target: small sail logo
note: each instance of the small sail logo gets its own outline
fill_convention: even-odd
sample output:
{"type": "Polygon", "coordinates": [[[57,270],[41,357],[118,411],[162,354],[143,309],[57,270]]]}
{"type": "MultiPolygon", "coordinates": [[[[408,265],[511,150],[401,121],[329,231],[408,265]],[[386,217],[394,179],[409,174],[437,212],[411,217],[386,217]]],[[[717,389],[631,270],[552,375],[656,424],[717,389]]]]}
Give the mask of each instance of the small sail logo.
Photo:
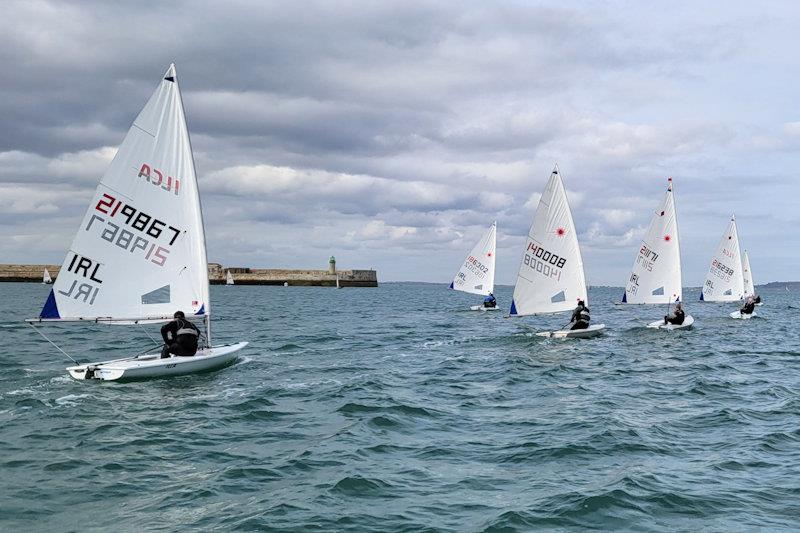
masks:
{"type": "Polygon", "coordinates": [[[145,163],[143,163],[140,169],[137,177],[145,177],[148,182],[168,192],[173,191],[176,196],[179,196],[180,184],[180,179],[169,176],[166,177],[166,182],[164,179],[164,175],[160,170],[145,163]]]}

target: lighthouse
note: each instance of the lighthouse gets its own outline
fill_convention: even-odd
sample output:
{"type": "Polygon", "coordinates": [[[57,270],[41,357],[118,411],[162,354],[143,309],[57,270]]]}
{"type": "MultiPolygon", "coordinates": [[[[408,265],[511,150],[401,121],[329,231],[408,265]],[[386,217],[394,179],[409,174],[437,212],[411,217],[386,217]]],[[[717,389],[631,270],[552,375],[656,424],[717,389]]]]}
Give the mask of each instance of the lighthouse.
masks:
{"type": "Polygon", "coordinates": [[[331,256],[329,260],[329,264],[328,273],[331,274],[335,274],[336,272],[336,261],[334,256],[331,256]]]}

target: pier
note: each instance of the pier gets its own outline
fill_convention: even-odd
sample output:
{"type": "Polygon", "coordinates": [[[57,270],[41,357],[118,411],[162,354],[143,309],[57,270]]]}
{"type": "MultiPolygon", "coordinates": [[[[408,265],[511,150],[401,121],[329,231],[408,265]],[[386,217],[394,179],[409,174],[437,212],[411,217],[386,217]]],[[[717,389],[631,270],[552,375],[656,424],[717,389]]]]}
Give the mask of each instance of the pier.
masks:
{"type": "MultiPolygon", "coordinates": [[[[338,270],[332,257],[327,270],[304,269],[267,269],[243,267],[227,267],[217,263],[208,263],[209,283],[214,284],[225,284],[228,270],[232,274],[235,285],[277,285],[300,286],[326,286],[335,287],[338,279],[341,287],[378,287],[377,271],[373,270],[338,270]]],[[[61,265],[29,264],[0,264],[0,282],[42,282],[43,272],[46,267],[55,282],[61,265]]]]}

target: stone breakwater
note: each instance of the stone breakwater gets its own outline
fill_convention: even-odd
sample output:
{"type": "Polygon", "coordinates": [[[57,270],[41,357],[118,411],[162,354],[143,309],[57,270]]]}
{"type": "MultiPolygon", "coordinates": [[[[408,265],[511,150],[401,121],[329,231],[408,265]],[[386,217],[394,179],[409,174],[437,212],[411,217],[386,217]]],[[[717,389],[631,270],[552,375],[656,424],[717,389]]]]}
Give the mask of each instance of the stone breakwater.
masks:
{"type": "MultiPolygon", "coordinates": [[[[208,263],[209,278],[210,284],[225,284],[228,270],[230,271],[236,285],[282,285],[287,284],[291,286],[335,286],[338,275],[340,287],[378,287],[377,272],[374,270],[337,270],[333,273],[329,270],[295,269],[263,269],[236,267],[226,267],[216,263],[208,263]]],[[[57,277],[60,265],[26,264],[0,264],[0,282],[41,282],[46,267],[54,281],[57,277]]]]}

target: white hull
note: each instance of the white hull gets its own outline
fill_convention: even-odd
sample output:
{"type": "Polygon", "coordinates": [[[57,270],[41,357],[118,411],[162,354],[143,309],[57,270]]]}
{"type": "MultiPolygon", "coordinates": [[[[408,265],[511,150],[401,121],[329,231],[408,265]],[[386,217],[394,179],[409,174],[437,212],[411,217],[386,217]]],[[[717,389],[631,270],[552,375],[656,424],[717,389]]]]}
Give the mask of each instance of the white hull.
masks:
{"type": "Polygon", "coordinates": [[[491,308],[484,307],[483,305],[475,305],[470,307],[470,310],[475,311],[493,311],[500,310],[500,306],[496,306],[491,308]]]}
{"type": "Polygon", "coordinates": [[[209,371],[229,365],[238,357],[238,352],[249,343],[241,342],[235,344],[219,346],[208,349],[199,350],[195,356],[189,357],[181,357],[175,356],[165,359],[161,359],[159,354],[149,354],[136,357],[87,364],[66,368],[74,379],[129,380],[165,377],[209,371]]]}
{"type": "Polygon", "coordinates": [[[648,328],[656,329],[671,330],[690,329],[694,323],[694,319],[691,315],[687,315],[685,318],[683,323],[679,325],[675,324],[664,324],[664,320],[655,321],[648,324],[647,325],[648,328]]]}
{"type": "Polygon", "coordinates": [[[749,319],[758,315],[754,312],[751,314],[743,314],[739,311],[737,311],[730,313],[730,317],[734,319],[740,319],[744,320],[749,319]]]}
{"type": "Polygon", "coordinates": [[[598,324],[594,325],[590,325],[587,329],[571,330],[560,330],[549,332],[540,332],[535,335],[539,336],[553,338],[591,338],[602,334],[605,328],[605,324],[598,324]]]}

